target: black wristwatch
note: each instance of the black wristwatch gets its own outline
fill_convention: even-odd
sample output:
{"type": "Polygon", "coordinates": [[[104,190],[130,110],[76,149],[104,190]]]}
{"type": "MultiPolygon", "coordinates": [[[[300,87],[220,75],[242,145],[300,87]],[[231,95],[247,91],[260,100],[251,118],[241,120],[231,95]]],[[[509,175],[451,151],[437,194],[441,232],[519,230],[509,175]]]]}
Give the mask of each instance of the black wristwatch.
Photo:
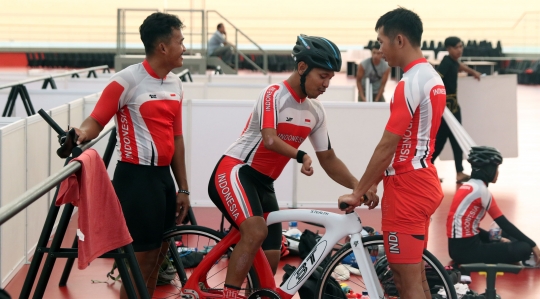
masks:
{"type": "Polygon", "coordinates": [[[190,195],[190,192],[188,190],[184,190],[180,189],[179,191],[178,189],[178,193],[183,193],[189,195],[190,195]]]}

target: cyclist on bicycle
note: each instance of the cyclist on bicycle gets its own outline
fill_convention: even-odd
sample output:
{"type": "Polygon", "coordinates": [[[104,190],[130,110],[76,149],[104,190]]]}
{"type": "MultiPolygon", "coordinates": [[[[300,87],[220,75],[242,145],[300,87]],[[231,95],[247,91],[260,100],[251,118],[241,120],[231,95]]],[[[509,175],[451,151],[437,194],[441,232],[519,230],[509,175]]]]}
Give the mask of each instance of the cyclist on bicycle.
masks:
{"type": "MultiPolygon", "coordinates": [[[[274,190],[273,184],[291,158],[302,164],[300,172],[310,177],[313,173],[312,159],[309,155],[298,149],[304,140],[309,137],[321,166],[334,181],[348,188],[354,188],[358,181],[336,155],[332,149],[327,129],[327,122],[323,105],[315,99],[326,90],[335,72],[341,69],[341,54],[336,45],[325,38],[311,36],[299,35],[292,52],[296,65],[295,71],[287,80],[267,87],[262,91],[244,130],[240,138],[231,145],[217,164],[210,180],[208,190],[210,198],[223,213],[230,223],[239,228],[241,239],[231,254],[225,282],[224,298],[236,298],[240,287],[252,264],[256,252],[262,247],[274,272],[278,266],[282,236],[281,224],[275,224],[267,227],[264,217],[267,213],[279,210],[274,190]]],[[[373,207],[377,204],[376,189],[372,189],[367,195],[373,207]]]]}
{"type": "Polygon", "coordinates": [[[528,260],[532,251],[536,263],[531,266],[538,265],[540,258],[540,250],[534,241],[529,238],[510,222],[503,214],[494,198],[488,189],[488,185],[497,181],[499,171],[498,168],[503,159],[499,151],[494,148],[484,146],[472,147],[468,159],[472,167],[471,179],[457,190],[453,200],[447,220],[447,230],[449,255],[457,264],[474,263],[515,263],[521,261],[528,260]],[[502,230],[503,236],[500,241],[490,239],[490,233],[479,227],[480,221],[485,217],[486,211],[490,215],[502,230]]]}
{"type": "Polygon", "coordinates": [[[428,231],[430,218],[442,201],[443,195],[436,169],[430,160],[435,144],[435,137],[440,125],[446,101],[444,85],[441,78],[423,56],[420,46],[423,29],[421,19],[413,12],[403,8],[398,8],[380,17],[375,27],[383,56],[390,66],[403,68],[404,73],[395,90],[390,106],[390,117],[382,137],[373,154],[365,172],[352,194],[342,196],[338,201],[349,204],[348,212],[361,204],[362,195],[374,184],[378,184],[384,178],[384,192],[382,200],[382,228],[388,262],[394,274],[395,283],[401,298],[431,298],[422,261],[423,249],[427,247],[428,231]]]}

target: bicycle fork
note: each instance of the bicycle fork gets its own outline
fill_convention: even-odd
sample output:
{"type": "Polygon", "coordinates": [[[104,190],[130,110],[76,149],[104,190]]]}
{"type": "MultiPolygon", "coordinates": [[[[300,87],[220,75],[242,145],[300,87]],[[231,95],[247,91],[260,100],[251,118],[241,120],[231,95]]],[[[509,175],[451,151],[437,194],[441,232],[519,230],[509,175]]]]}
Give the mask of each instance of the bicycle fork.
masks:
{"type": "Polygon", "coordinates": [[[375,270],[374,265],[369,254],[367,247],[364,247],[361,237],[360,233],[356,233],[351,235],[350,243],[352,248],[362,276],[363,280],[368,292],[370,298],[377,298],[384,299],[384,293],[380,284],[377,276],[375,270]]]}

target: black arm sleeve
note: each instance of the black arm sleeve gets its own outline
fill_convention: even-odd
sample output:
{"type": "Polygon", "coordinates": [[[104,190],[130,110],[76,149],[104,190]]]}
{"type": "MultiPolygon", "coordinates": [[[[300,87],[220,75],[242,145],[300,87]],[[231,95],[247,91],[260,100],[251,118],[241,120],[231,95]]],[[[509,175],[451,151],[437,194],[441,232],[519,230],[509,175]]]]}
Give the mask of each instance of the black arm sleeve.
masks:
{"type": "Polygon", "coordinates": [[[479,228],[480,231],[478,235],[482,242],[486,243],[490,243],[489,232],[481,228],[479,228]]]}
{"type": "Polygon", "coordinates": [[[524,234],[516,227],[503,215],[499,217],[495,219],[494,219],[501,229],[511,236],[520,241],[522,241],[527,243],[532,246],[530,247],[535,247],[536,243],[524,234]]]}

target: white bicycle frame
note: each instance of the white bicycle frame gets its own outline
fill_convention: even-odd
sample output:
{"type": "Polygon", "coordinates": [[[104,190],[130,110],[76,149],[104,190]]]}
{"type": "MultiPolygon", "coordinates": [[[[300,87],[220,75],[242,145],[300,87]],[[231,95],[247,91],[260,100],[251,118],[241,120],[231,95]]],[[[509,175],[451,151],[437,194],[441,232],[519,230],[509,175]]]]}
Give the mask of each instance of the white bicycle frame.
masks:
{"type": "Polygon", "coordinates": [[[280,289],[287,294],[294,295],[322,261],[330,252],[338,241],[346,236],[351,235],[350,242],[364,282],[366,286],[368,293],[371,298],[384,298],[384,294],[379,282],[370,256],[367,248],[364,248],[361,235],[362,227],[361,221],[357,213],[343,214],[338,214],[319,210],[297,209],[282,210],[269,213],[267,220],[267,225],[281,222],[296,221],[301,221],[314,223],[323,225],[327,229],[325,233],[309,254],[283,284],[280,289]]]}

